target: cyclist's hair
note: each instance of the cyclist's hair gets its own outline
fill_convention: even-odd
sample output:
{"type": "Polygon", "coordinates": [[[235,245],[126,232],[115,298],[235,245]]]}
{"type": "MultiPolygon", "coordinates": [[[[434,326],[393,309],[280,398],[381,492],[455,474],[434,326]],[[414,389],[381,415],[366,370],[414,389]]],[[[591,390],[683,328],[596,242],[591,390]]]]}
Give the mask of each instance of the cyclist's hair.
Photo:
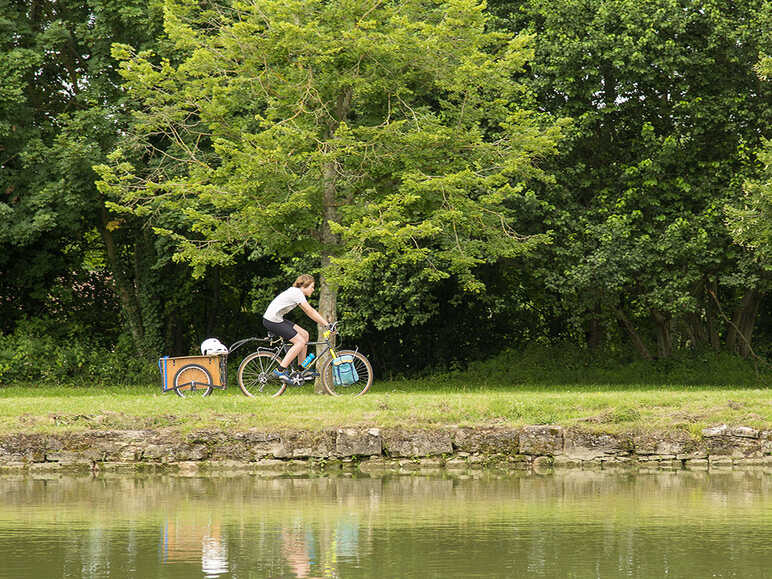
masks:
{"type": "Polygon", "coordinates": [[[293,287],[299,288],[303,288],[307,287],[315,282],[314,277],[308,274],[302,274],[294,281],[293,287]]]}

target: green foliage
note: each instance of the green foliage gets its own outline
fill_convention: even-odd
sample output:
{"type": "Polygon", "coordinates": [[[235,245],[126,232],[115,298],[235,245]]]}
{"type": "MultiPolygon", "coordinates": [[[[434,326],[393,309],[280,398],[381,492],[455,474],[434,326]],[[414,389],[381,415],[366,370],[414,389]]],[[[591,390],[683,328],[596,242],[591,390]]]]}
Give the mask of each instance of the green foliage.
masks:
{"type": "Polygon", "coordinates": [[[768,387],[772,382],[772,374],[768,366],[756,368],[752,362],[731,354],[706,351],[702,352],[680,353],[665,360],[650,361],[637,359],[626,352],[622,355],[613,352],[588,350],[569,343],[556,346],[533,346],[522,349],[509,349],[490,359],[474,361],[467,368],[445,376],[454,382],[484,383],[490,386],[533,385],[563,384],[568,385],[597,385],[599,389],[609,385],[643,385],[662,386],[679,384],[685,386],[768,387]]]}
{"type": "MultiPolygon", "coordinates": [[[[63,380],[118,375],[132,381],[145,366],[130,360],[188,353],[210,334],[227,341],[262,332],[258,318],[273,295],[300,272],[320,273],[338,288],[337,307],[347,335],[372,356],[379,376],[409,376],[468,364],[522,344],[576,348],[575,358],[526,353],[522,380],[554,379],[641,382],[648,376],[688,383],[710,379],[706,368],[738,384],[753,373],[732,357],[701,362],[686,352],[714,349],[764,357],[770,348],[770,205],[769,5],[762,0],[681,0],[513,1],[424,0],[379,4],[363,0],[251,0],[247,2],[172,0],[0,0],[0,323],[3,379],[63,380]],[[581,359],[601,354],[609,359],[582,366],[581,359]],[[632,349],[657,361],[632,362],[632,349]]],[[[505,362],[490,367],[514,380],[505,362]]]]}
{"type": "Polygon", "coordinates": [[[748,180],[744,187],[744,196],[740,201],[742,205],[729,205],[726,209],[730,231],[737,243],[744,247],[751,249],[756,260],[761,268],[767,272],[772,271],[772,141],[766,140],[758,154],[758,160],[764,167],[764,172],[758,179],[748,180]]]}
{"type": "Polygon", "coordinates": [[[99,166],[101,190],[117,202],[110,207],[152,219],[158,233],[172,238],[179,248],[176,257],[192,264],[198,276],[210,265],[228,265],[239,251],[287,257],[311,254],[319,256],[328,278],[353,294],[387,262],[389,268],[410,270],[418,283],[429,285],[453,275],[467,292],[483,289],[474,271],[481,265],[524,253],[549,239],[546,233],[521,237],[512,204],[530,194],[527,182],[545,177],[533,160],[553,154],[563,126],[531,109],[532,101],[518,78],[530,53],[528,36],[515,37],[491,30],[482,4],[468,0],[437,3],[420,0],[390,4],[305,0],[238,3],[228,13],[209,6],[169,0],[166,4],[166,33],[182,55],[177,62],[122,45],[114,48],[128,92],[143,105],[136,113],[131,137],[107,165],[99,166]],[[161,155],[147,167],[133,160],[143,152],[161,155]]]}
{"type": "Polygon", "coordinates": [[[760,81],[753,70],[761,52],[769,49],[770,14],[767,3],[757,0],[738,2],[729,10],[723,2],[660,0],[600,0],[591,6],[580,0],[492,2],[492,9],[513,29],[528,28],[536,33],[533,87],[548,112],[574,117],[573,129],[554,168],[558,183],[540,196],[553,206],[544,208],[543,219],[554,231],[554,244],[539,251],[546,267],[536,268],[545,288],[559,295],[576,339],[586,333],[590,343],[618,343],[620,321],[641,354],[664,357],[688,343],[716,347],[723,337],[730,343],[734,329],[719,315],[716,300],[728,311],[747,308],[734,319],[753,317],[754,300],[745,298],[768,293],[770,278],[754,251],[735,245],[725,223],[724,206],[742,207],[742,182],[756,183],[760,168],[754,158],[762,146],[762,133],[770,124],[769,87],[760,81]]]}
{"type": "MultiPolygon", "coordinates": [[[[93,263],[95,254],[105,254],[95,233],[103,216],[91,166],[101,161],[112,146],[123,119],[123,100],[110,50],[112,42],[130,39],[137,43],[149,43],[158,31],[158,8],[154,0],[80,0],[25,2],[5,0],[0,2],[0,69],[3,80],[0,90],[0,217],[3,223],[0,239],[0,330],[10,333],[20,316],[35,316],[46,309],[48,292],[62,278],[83,273],[85,261],[93,263]]],[[[104,265],[105,259],[99,256],[95,261],[104,265]]]]}
{"type": "Polygon", "coordinates": [[[377,272],[361,290],[354,293],[345,290],[339,295],[340,312],[344,322],[344,340],[357,343],[371,361],[378,377],[424,376],[431,372],[466,366],[469,361],[489,357],[506,348],[523,343],[547,341],[542,312],[530,301],[523,273],[518,271],[509,262],[494,266],[481,267],[477,274],[486,287],[486,292],[471,295],[460,287],[458,280],[448,279],[428,287],[415,279],[410,272],[377,272]],[[362,319],[370,321],[360,326],[357,322],[362,319]],[[399,302],[412,301],[405,307],[399,302]]]}
{"type": "MultiPolygon", "coordinates": [[[[727,206],[728,224],[732,235],[738,244],[753,250],[756,259],[762,268],[768,272],[772,269],[772,140],[767,139],[762,141],[757,157],[763,168],[758,178],[746,181],[744,185],[744,195],[740,200],[740,204],[727,206]]],[[[769,84],[772,73],[772,57],[765,57],[760,62],[757,68],[760,78],[769,84]]]]}
{"type": "Polygon", "coordinates": [[[142,383],[154,379],[153,367],[137,357],[130,338],[124,335],[119,338],[116,345],[108,349],[105,344],[94,338],[89,327],[84,325],[63,325],[58,320],[38,318],[20,321],[13,333],[8,335],[0,334],[0,384],[7,384],[15,382],[45,384],[80,384],[109,383],[118,385],[142,383]]]}

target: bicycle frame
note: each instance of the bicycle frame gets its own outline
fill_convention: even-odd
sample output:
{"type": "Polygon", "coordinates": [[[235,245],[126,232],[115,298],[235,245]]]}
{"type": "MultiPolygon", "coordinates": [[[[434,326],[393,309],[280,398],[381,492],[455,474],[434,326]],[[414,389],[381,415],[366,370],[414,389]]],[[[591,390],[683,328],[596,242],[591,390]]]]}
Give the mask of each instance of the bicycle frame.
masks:
{"type": "MultiPolygon", "coordinates": [[[[283,353],[285,354],[292,346],[292,344],[280,336],[269,337],[264,338],[252,337],[243,339],[236,342],[229,348],[228,353],[223,356],[221,368],[222,385],[218,387],[225,389],[227,382],[227,357],[245,344],[253,341],[260,342],[269,341],[269,347],[260,346],[255,350],[258,352],[269,352],[278,358],[283,353]]],[[[309,369],[316,366],[319,361],[329,352],[333,359],[337,358],[337,354],[330,341],[331,331],[327,330],[323,333],[323,341],[308,342],[306,346],[326,345],[323,350],[306,369],[309,369]]]]}
{"type": "MultiPolygon", "coordinates": [[[[324,339],[320,341],[308,342],[305,346],[316,346],[322,344],[326,345],[320,354],[316,356],[308,368],[302,368],[305,370],[315,367],[320,360],[329,352],[334,360],[338,357],[336,352],[330,341],[331,332],[327,329],[323,335],[324,339]]],[[[293,345],[280,336],[271,339],[271,346],[274,342],[278,342],[278,345],[274,347],[258,347],[257,351],[273,353],[278,359],[282,353],[286,354],[293,345]]]]}
{"type": "Polygon", "coordinates": [[[252,341],[265,341],[266,338],[249,337],[238,341],[231,345],[227,353],[221,355],[220,366],[220,370],[221,384],[212,384],[213,387],[225,390],[227,386],[227,374],[228,363],[227,365],[228,356],[245,344],[252,341]]]}

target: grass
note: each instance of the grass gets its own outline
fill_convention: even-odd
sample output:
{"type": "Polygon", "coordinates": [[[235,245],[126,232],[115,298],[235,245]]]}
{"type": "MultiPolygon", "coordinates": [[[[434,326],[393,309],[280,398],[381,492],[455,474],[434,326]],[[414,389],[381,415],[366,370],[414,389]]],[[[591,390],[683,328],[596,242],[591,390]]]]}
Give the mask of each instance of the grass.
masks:
{"type": "Polygon", "coordinates": [[[328,429],[343,426],[411,427],[480,426],[518,427],[529,424],[558,424],[608,432],[682,430],[698,435],[703,427],[725,423],[772,430],[772,397],[768,386],[772,381],[768,364],[759,368],[738,357],[709,352],[693,353],[658,361],[624,360],[600,353],[593,354],[570,346],[559,348],[530,347],[520,350],[507,350],[486,361],[473,362],[461,370],[409,380],[377,381],[366,396],[349,400],[312,394],[310,386],[291,388],[281,398],[249,399],[241,394],[232,375],[228,391],[216,391],[211,397],[182,399],[171,393],[161,394],[157,381],[142,386],[96,385],[0,384],[0,432],[56,432],[95,429],[173,428],[183,432],[198,429],[328,429]]]}
{"type": "Polygon", "coordinates": [[[545,385],[503,384],[482,379],[474,383],[456,375],[421,380],[376,382],[370,393],[359,398],[347,399],[314,395],[309,387],[291,389],[280,398],[248,399],[232,386],[207,398],[180,398],[171,393],[161,394],[158,386],[105,387],[12,385],[0,387],[0,433],[74,431],[98,428],[114,429],[173,428],[183,432],[207,428],[232,430],[261,429],[325,429],[347,426],[405,427],[484,426],[516,427],[529,424],[557,424],[607,432],[668,430],[679,429],[698,434],[703,427],[724,423],[772,430],[772,397],[768,388],[685,385],[613,385],[603,384],[545,385]]]}

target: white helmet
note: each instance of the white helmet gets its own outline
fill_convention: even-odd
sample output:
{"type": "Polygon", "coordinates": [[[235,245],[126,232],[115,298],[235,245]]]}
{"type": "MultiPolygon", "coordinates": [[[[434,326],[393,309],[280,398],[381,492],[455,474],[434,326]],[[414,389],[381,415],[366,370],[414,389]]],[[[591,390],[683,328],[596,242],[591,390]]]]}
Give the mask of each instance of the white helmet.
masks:
{"type": "Polygon", "coordinates": [[[212,355],[227,354],[228,352],[227,348],[216,338],[209,338],[204,341],[201,345],[201,351],[203,355],[212,355]]]}

